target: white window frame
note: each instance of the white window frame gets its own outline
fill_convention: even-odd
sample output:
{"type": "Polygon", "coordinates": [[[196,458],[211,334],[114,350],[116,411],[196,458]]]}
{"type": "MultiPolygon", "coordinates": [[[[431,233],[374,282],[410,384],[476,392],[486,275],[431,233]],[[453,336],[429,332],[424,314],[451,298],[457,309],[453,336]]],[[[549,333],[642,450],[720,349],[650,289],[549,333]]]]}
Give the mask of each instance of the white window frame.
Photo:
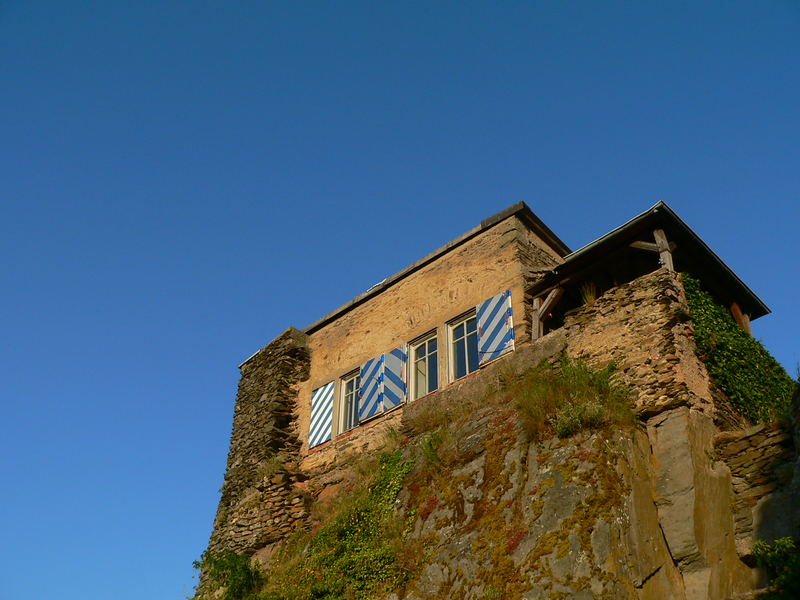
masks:
{"type": "MultiPolygon", "coordinates": [[[[438,330],[434,329],[408,343],[408,356],[407,360],[408,368],[408,386],[407,401],[411,402],[441,389],[441,379],[439,365],[439,354],[441,345],[438,336],[438,330]],[[429,360],[430,355],[427,351],[427,345],[432,339],[436,341],[435,359],[436,365],[436,388],[431,391],[424,391],[424,393],[417,394],[416,366],[415,353],[417,348],[425,343],[426,349],[425,361],[429,360]]],[[[425,375],[429,379],[430,371],[425,375]]]]}
{"type": "MultiPolygon", "coordinates": [[[[479,358],[477,354],[477,345],[478,339],[476,310],[473,308],[453,319],[447,323],[448,363],[449,379],[450,383],[456,381],[478,371],[480,368],[479,358]],[[466,355],[466,363],[467,373],[459,377],[456,377],[455,329],[461,324],[465,324],[465,334],[464,339],[466,339],[466,322],[474,318],[475,324],[476,354],[475,358],[477,362],[476,368],[469,372],[469,357],[466,355]]],[[[465,352],[467,347],[465,344],[465,352]]]]}
{"type": "Polygon", "coordinates": [[[339,383],[340,388],[339,395],[339,407],[338,434],[344,433],[353,429],[359,426],[358,413],[358,394],[360,386],[360,370],[356,369],[347,373],[340,378],[339,383]],[[348,399],[348,393],[347,386],[350,381],[355,381],[355,385],[352,394],[352,414],[351,423],[348,427],[347,419],[348,399]]]}

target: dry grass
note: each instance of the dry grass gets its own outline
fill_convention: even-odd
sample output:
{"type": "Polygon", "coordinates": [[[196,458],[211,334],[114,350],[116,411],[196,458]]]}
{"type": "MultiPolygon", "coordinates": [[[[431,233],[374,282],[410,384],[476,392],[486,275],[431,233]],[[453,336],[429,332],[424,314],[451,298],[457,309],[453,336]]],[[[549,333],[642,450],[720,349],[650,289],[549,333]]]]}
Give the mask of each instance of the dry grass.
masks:
{"type": "Polygon", "coordinates": [[[632,424],[634,420],[629,391],[614,375],[613,363],[600,370],[591,370],[584,361],[562,358],[556,366],[543,363],[527,372],[505,392],[514,397],[520,417],[521,424],[529,439],[538,440],[553,434],[563,438],[585,429],[596,429],[612,424],[632,424]]]}

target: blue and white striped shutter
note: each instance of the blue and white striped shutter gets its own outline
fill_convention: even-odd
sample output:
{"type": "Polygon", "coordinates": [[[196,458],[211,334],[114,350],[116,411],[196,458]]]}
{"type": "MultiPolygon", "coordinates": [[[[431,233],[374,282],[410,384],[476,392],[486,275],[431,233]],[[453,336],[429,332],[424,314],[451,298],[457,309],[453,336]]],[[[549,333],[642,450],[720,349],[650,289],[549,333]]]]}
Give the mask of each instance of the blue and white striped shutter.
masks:
{"type": "Polygon", "coordinates": [[[311,406],[311,420],[309,436],[309,448],[319,445],[331,439],[332,417],[334,390],[334,381],[312,391],[311,406]]]}
{"type": "Polygon", "coordinates": [[[367,419],[382,411],[383,389],[383,368],[384,356],[381,355],[364,363],[360,370],[359,404],[358,409],[359,422],[367,419]]]}
{"type": "Polygon", "coordinates": [[[514,338],[510,290],[507,290],[483,302],[476,307],[478,331],[478,348],[479,364],[483,364],[512,350],[514,346],[514,338]]]}
{"type": "Polygon", "coordinates": [[[404,402],[406,398],[406,373],[407,351],[406,346],[403,345],[395,349],[385,355],[384,364],[383,386],[384,396],[383,400],[384,404],[384,410],[388,410],[404,402]]]}

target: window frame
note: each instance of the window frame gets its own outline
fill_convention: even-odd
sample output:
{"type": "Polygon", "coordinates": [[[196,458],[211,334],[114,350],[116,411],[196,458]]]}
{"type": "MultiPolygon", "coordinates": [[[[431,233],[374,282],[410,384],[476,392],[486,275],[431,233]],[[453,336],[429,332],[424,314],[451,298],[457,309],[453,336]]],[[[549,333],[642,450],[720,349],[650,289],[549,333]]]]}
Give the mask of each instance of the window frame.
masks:
{"type": "Polygon", "coordinates": [[[358,395],[360,388],[360,369],[356,368],[339,377],[339,384],[340,388],[338,396],[339,404],[337,434],[342,434],[357,428],[360,424],[358,417],[358,395]],[[354,389],[352,391],[352,397],[351,404],[348,405],[348,393],[347,386],[350,381],[355,381],[354,389]],[[352,406],[350,423],[349,427],[347,421],[348,406],[352,406]]]}
{"type": "MultiPolygon", "coordinates": [[[[408,357],[407,361],[408,367],[408,383],[407,402],[412,402],[416,400],[441,389],[440,385],[439,366],[439,352],[441,344],[438,335],[438,327],[408,342],[408,357]],[[426,353],[424,359],[428,368],[425,378],[430,379],[430,370],[429,361],[432,353],[435,356],[434,360],[436,367],[436,384],[433,390],[428,389],[423,393],[417,394],[416,361],[414,357],[417,348],[425,344],[426,346],[426,353]],[[433,353],[428,352],[427,344],[432,341],[436,341],[436,348],[433,353]]],[[[430,388],[429,380],[426,388],[430,388]]]]}
{"type": "Polygon", "coordinates": [[[475,307],[470,309],[447,322],[448,362],[448,366],[449,382],[451,383],[468,376],[476,372],[480,369],[480,365],[478,351],[478,345],[477,316],[475,307]],[[475,356],[476,366],[474,370],[469,370],[469,358],[468,347],[465,341],[465,364],[467,371],[465,374],[457,377],[456,372],[455,329],[460,325],[465,324],[465,334],[462,339],[466,340],[469,334],[466,333],[466,323],[471,319],[475,319],[475,329],[473,333],[475,340],[475,356]]]}

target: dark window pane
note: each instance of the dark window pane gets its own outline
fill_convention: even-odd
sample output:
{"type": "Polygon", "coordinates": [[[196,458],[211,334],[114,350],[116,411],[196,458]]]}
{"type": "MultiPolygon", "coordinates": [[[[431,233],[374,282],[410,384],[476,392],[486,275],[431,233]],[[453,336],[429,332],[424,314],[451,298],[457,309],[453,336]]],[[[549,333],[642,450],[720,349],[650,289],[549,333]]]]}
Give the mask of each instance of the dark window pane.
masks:
{"type": "Polygon", "coordinates": [[[475,372],[478,368],[478,354],[477,335],[473,333],[467,337],[468,357],[468,372],[475,372]]]}
{"type": "Polygon", "coordinates": [[[458,378],[462,377],[467,374],[466,367],[465,343],[463,339],[454,344],[455,356],[455,377],[458,378]]]}
{"type": "Polygon", "coordinates": [[[466,323],[467,331],[468,333],[477,331],[476,330],[476,317],[475,319],[474,317],[469,319],[466,323]]]}
{"type": "Polygon", "coordinates": [[[429,371],[428,388],[429,393],[438,389],[438,373],[437,354],[434,352],[430,355],[428,365],[429,371]]]}
{"type": "Polygon", "coordinates": [[[428,349],[429,353],[435,353],[437,349],[437,341],[435,337],[428,342],[428,349]]]}
{"type": "Polygon", "coordinates": [[[464,333],[464,326],[465,325],[461,324],[456,327],[455,327],[453,331],[454,339],[458,339],[463,337],[464,333]]]}

